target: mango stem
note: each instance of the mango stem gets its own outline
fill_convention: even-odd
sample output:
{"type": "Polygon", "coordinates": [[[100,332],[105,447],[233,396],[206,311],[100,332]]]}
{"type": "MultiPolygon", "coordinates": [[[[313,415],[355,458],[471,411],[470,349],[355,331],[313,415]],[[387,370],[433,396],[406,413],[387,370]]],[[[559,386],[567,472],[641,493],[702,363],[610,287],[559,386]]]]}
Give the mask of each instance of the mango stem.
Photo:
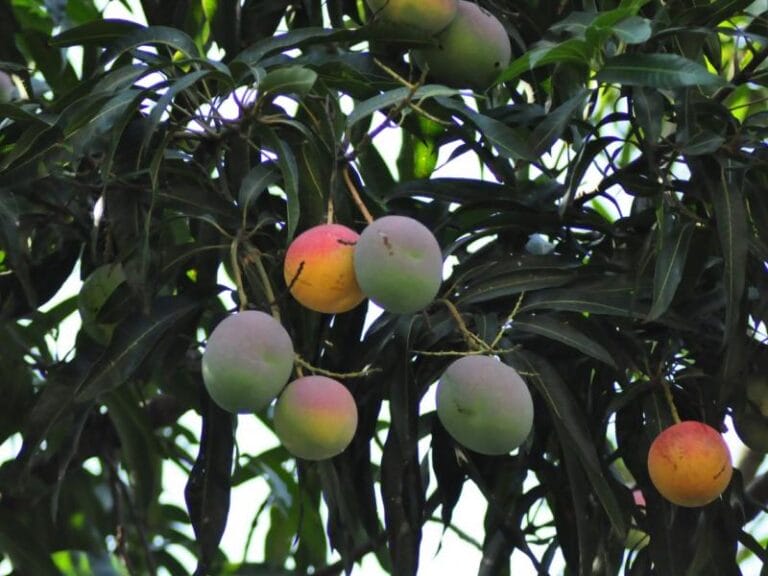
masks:
{"type": "Polygon", "coordinates": [[[354,378],[366,377],[372,373],[380,371],[376,368],[366,368],[360,371],[339,373],[327,370],[314,366],[305,360],[298,354],[296,354],[294,360],[297,372],[300,376],[305,368],[307,370],[315,374],[319,374],[337,379],[354,378]]]}
{"type": "Polygon", "coordinates": [[[663,378],[662,382],[662,386],[664,393],[664,395],[670,410],[672,418],[675,424],[679,424],[681,421],[679,414],[676,408],[670,386],[667,380],[663,378]]]}
{"type": "Polygon", "coordinates": [[[343,177],[350,194],[357,207],[363,216],[367,224],[371,224],[373,222],[373,218],[364,203],[356,187],[349,174],[349,169],[345,167],[342,171],[343,177]]]}

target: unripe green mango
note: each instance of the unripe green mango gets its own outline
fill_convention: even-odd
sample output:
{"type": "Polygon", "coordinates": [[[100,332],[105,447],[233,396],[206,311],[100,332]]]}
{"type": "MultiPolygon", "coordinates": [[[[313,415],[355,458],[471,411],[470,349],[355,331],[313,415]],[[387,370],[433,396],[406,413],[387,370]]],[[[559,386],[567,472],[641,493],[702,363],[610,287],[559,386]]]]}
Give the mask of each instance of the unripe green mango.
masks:
{"type": "Polygon", "coordinates": [[[282,325],[270,315],[259,311],[244,311],[227,317],[218,324],[209,337],[202,359],[202,373],[205,386],[212,399],[222,408],[233,413],[247,413],[263,410],[278,395],[290,378],[294,362],[294,348],[289,335],[282,325]]]}
{"type": "Polygon", "coordinates": [[[457,0],[366,0],[375,17],[380,18],[383,23],[395,27],[407,27],[430,34],[435,34],[446,28],[455,18],[457,11],[457,0]]]}
{"type": "Polygon", "coordinates": [[[511,47],[508,35],[502,23],[492,14],[475,4],[464,0],[459,0],[456,18],[446,29],[437,36],[438,46],[413,51],[415,63],[421,68],[428,67],[430,74],[436,79],[453,87],[469,87],[481,90],[488,88],[502,70],[508,66],[511,58],[511,47]]]}
{"type": "Polygon", "coordinates": [[[436,395],[438,417],[445,428],[454,439],[471,450],[488,455],[499,455],[508,453],[523,443],[531,431],[533,423],[533,402],[526,384],[515,370],[493,357],[477,355],[463,357],[450,364],[439,380],[436,395]]]}
{"type": "Polygon", "coordinates": [[[438,292],[442,279],[442,254],[438,243],[431,231],[418,221],[409,217],[392,215],[377,219],[364,229],[357,242],[354,253],[354,265],[356,278],[362,292],[376,304],[388,311],[403,314],[417,312],[432,302],[438,292]]]}

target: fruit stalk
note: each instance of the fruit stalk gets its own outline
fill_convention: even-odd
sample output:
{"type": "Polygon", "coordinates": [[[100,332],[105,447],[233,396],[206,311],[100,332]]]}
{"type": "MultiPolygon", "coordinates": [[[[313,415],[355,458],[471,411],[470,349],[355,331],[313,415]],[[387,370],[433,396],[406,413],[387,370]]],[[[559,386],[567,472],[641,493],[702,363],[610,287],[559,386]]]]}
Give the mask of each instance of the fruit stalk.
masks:
{"type": "Polygon", "coordinates": [[[663,378],[662,382],[662,386],[664,393],[665,398],[669,407],[672,418],[675,424],[679,424],[681,421],[679,414],[676,408],[670,386],[667,380],[663,378]]]}
{"type": "Polygon", "coordinates": [[[371,214],[368,210],[359,194],[359,193],[350,176],[348,167],[342,170],[344,180],[352,198],[365,220],[369,225],[373,222],[373,218],[371,214]]]}

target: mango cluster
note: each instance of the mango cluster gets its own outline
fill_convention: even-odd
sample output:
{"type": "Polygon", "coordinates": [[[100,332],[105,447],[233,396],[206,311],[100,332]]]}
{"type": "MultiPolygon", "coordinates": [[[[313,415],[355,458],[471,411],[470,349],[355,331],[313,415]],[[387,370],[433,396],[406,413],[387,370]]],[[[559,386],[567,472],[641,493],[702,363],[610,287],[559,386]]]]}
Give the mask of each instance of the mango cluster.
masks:
{"type": "Polygon", "coordinates": [[[296,238],[288,248],[284,263],[284,279],[292,296],[306,308],[323,313],[343,313],[359,305],[366,297],[385,310],[400,314],[409,314],[419,311],[434,300],[442,280],[442,254],[438,243],[431,231],[418,221],[410,217],[392,215],[376,219],[359,234],[347,227],[337,224],[324,224],[308,229],[296,238]]]}
{"type": "Polygon", "coordinates": [[[415,30],[435,37],[435,46],[414,51],[412,55],[416,65],[427,70],[437,80],[451,86],[472,88],[482,90],[488,88],[505,68],[510,64],[511,48],[509,37],[501,21],[492,14],[474,3],[466,0],[367,0],[374,16],[387,26],[415,30]]]}
{"type": "Polygon", "coordinates": [[[211,397],[218,406],[232,413],[249,413],[264,410],[277,398],[274,414],[275,432],[283,445],[295,456],[311,460],[319,460],[332,457],[342,452],[351,442],[357,427],[357,409],[352,395],[344,385],[336,380],[320,376],[301,377],[288,383],[294,368],[295,355],[292,340],[282,324],[268,314],[258,311],[243,311],[227,317],[217,325],[210,335],[202,359],[202,373],[204,385],[211,397]]]}

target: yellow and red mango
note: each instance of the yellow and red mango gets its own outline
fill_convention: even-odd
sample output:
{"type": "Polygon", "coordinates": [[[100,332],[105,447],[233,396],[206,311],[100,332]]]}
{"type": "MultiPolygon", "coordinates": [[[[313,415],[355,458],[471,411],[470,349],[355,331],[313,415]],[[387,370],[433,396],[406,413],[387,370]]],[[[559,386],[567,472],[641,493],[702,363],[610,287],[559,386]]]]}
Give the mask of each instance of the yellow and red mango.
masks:
{"type": "Polygon", "coordinates": [[[423,69],[427,65],[431,75],[436,79],[451,86],[486,89],[509,64],[511,57],[511,47],[508,35],[502,23],[492,14],[472,2],[459,0],[457,15],[450,25],[437,36],[438,46],[413,51],[415,63],[423,69]]]}
{"type": "Polygon", "coordinates": [[[354,251],[354,268],[358,283],[363,293],[375,303],[388,311],[396,313],[413,313],[427,306],[435,297],[442,281],[442,255],[438,242],[428,228],[413,218],[401,216],[385,216],[374,221],[363,230],[354,251]]]}
{"type": "Polygon", "coordinates": [[[683,421],[667,428],[657,436],[651,445],[647,460],[649,474],[653,484],[662,496],[671,502],[680,506],[689,507],[703,506],[718,498],[728,485],[732,475],[732,463],[729,448],[718,431],[703,423],[696,421],[683,421]]]}
{"type": "Polygon", "coordinates": [[[344,451],[351,441],[356,431],[358,418],[357,408],[353,396],[345,386],[336,380],[323,376],[316,375],[298,378],[288,385],[279,397],[275,407],[274,420],[275,431],[281,442],[292,455],[309,460],[321,460],[333,457],[344,451]]]}
{"type": "Polygon", "coordinates": [[[456,16],[457,8],[457,0],[366,0],[375,16],[379,18],[384,22],[393,26],[410,28],[430,34],[435,34],[446,28],[456,16]]]}
{"type": "Polygon", "coordinates": [[[477,355],[463,357],[451,363],[440,378],[437,389],[437,414],[444,427],[454,439],[471,450],[488,455],[506,454],[521,445],[530,433],[533,423],[533,403],[529,390],[517,371],[493,357],[477,355]]]}
{"type": "Polygon", "coordinates": [[[267,407],[287,383],[292,371],[294,362],[294,348],[289,335],[282,325],[270,315],[259,311],[244,311],[227,317],[218,324],[209,337],[202,359],[202,374],[205,386],[212,399],[222,408],[234,413],[243,413],[259,411],[267,407]]]}
{"type": "Polygon", "coordinates": [[[284,264],[284,279],[295,299],[305,307],[315,311],[329,314],[346,312],[357,306],[365,298],[356,280],[353,263],[353,252],[359,235],[351,229],[339,224],[324,224],[308,229],[293,240],[286,253],[284,264]]]}

